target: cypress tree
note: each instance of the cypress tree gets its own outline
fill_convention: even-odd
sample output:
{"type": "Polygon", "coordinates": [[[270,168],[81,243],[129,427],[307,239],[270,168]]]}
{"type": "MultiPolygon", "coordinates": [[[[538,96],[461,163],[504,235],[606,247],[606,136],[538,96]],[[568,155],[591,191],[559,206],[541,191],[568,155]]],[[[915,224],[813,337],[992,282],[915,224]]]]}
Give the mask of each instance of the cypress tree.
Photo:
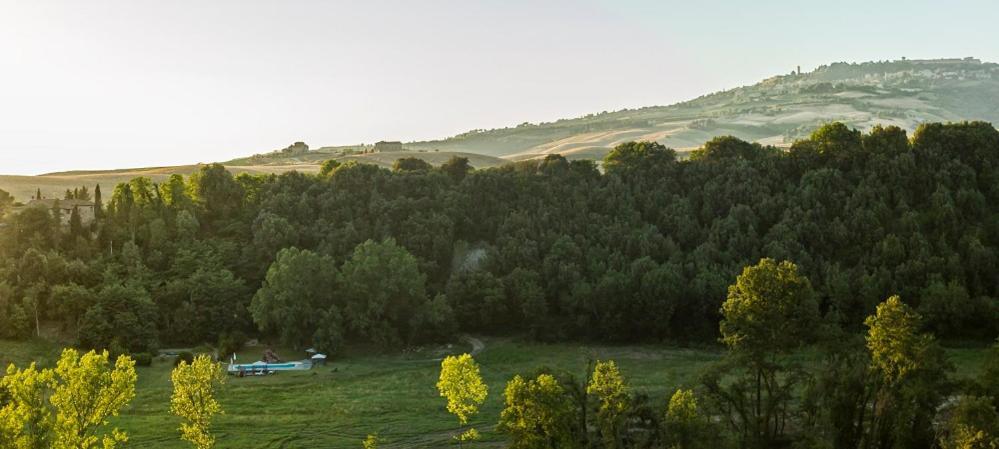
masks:
{"type": "Polygon", "coordinates": [[[97,184],[94,191],[94,212],[95,218],[103,218],[103,210],[101,189],[99,184],[97,184]]]}
{"type": "Polygon", "coordinates": [[[74,206],[72,210],[69,223],[70,229],[70,234],[73,238],[83,235],[83,226],[82,221],[78,207],[74,206]]]}

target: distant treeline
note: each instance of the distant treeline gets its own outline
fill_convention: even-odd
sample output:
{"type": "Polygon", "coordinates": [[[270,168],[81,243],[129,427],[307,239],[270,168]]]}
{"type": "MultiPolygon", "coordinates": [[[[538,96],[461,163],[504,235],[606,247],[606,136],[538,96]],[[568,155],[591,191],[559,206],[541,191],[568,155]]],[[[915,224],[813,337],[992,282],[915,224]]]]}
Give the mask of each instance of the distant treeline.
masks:
{"type": "Polygon", "coordinates": [[[97,205],[96,221],[62,226],[48,210],[32,208],[8,217],[0,232],[0,337],[26,337],[46,323],[58,323],[82,345],[133,353],[150,351],[162,344],[220,342],[227,347],[261,331],[295,345],[317,344],[332,351],[353,341],[389,346],[446,338],[457,332],[529,334],[540,340],[587,339],[606,341],[717,341],[721,303],[739,271],[765,257],[793,261],[814,287],[823,320],[856,332],[882,299],[897,294],[924,317],[925,330],[945,338],[994,339],[999,326],[999,250],[999,132],[987,123],[925,124],[910,139],[901,128],[877,128],[866,134],[830,123],[785,151],[726,137],[715,138],[683,161],[671,150],[653,142],[625,143],[614,149],[602,163],[552,157],[475,171],[460,157],[436,168],[417,160],[401,160],[393,171],[354,163],[326,162],[320,174],[234,175],[215,164],[186,179],[177,175],[158,185],[143,177],[118,186],[97,205]]]}

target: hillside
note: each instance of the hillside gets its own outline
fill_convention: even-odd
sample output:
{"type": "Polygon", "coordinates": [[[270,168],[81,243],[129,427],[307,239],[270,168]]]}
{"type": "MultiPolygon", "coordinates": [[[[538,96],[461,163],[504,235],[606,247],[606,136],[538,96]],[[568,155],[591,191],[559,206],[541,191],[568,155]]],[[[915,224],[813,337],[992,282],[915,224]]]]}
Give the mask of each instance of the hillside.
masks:
{"type": "MultiPolygon", "coordinates": [[[[85,185],[91,187],[99,184],[109,192],[116,184],[128,181],[136,177],[147,177],[158,183],[174,174],[188,175],[200,169],[201,164],[178,166],[111,170],[75,171],[52,173],[35,176],[0,175],[0,188],[10,193],[19,201],[25,201],[31,198],[39,188],[43,195],[48,198],[61,197],[65,190],[85,185]]],[[[227,166],[234,174],[245,173],[257,174],[264,173],[281,173],[293,170],[308,172],[318,172],[318,165],[298,165],[238,166],[227,166]]]]}
{"type": "MultiPolygon", "coordinates": [[[[866,131],[877,124],[897,125],[911,132],[921,123],[972,120],[999,122],[999,65],[969,58],[830,64],[806,73],[775,76],[752,85],[715,93],[670,106],[656,106],[587,115],[583,117],[491,130],[475,130],[441,140],[405,143],[403,152],[373,152],[373,146],[330,146],[311,150],[300,142],[285,149],[224,162],[233,172],[278,173],[293,170],[312,172],[326,159],[353,160],[389,167],[400,157],[418,157],[438,166],[452,156],[468,157],[473,167],[484,168],[500,165],[508,161],[529,159],[557,153],[573,159],[599,159],[619,143],[636,140],[654,140],[681,151],[696,148],[714,136],[729,135],[766,144],[785,146],[806,135],[823,123],[838,121],[866,131]]],[[[11,192],[20,201],[31,197],[37,187],[47,196],[84,184],[112,185],[142,175],[159,181],[174,173],[189,174],[199,165],[184,166],[100,171],[75,171],[33,176],[0,176],[0,188],[11,192]]]]}
{"type": "Polygon", "coordinates": [[[897,125],[911,131],[922,122],[970,120],[999,121],[999,64],[963,59],[851,63],[837,63],[820,67],[809,73],[776,76],[752,85],[703,96],[693,100],[669,106],[657,106],[603,113],[539,124],[526,123],[512,128],[472,131],[443,140],[406,143],[407,148],[418,150],[461,151],[491,155],[516,160],[557,153],[573,158],[599,158],[619,143],[632,140],[654,140],[676,149],[695,148],[714,136],[729,135],[766,144],[785,145],[805,136],[822,123],[839,120],[852,127],[868,130],[876,124],[897,125]]]}
{"type": "MultiPolygon", "coordinates": [[[[122,182],[127,182],[136,177],[146,177],[156,182],[162,181],[174,174],[189,175],[200,169],[201,164],[180,166],[106,170],[82,170],[52,173],[35,176],[0,175],[0,188],[10,193],[19,201],[25,201],[34,195],[39,188],[45,197],[61,197],[65,190],[83,186],[93,186],[99,184],[107,188],[122,182]]],[[[454,156],[467,157],[472,166],[478,168],[486,168],[504,164],[506,160],[486,155],[451,152],[421,152],[409,151],[386,153],[351,154],[345,155],[315,151],[300,159],[284,158],[266,164],[252,165],[245,160],[225,162],[226,167],[234,174],[246,173],[255,174],[282,173],[294,170],[306,173],[318,173],[320,162],[330,159],[374,164],[389,169],[397,159],[405,157],[417,157],[437,166],[454,156]]]]}

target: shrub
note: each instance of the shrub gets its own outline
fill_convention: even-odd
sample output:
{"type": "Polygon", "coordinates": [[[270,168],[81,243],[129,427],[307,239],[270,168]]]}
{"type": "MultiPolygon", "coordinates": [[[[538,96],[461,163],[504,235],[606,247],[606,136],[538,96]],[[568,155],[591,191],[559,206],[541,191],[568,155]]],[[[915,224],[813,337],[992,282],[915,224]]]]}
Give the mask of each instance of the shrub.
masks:
{"type": "Polygon", "coordinates": [[[132,354],[132,357],[135,362],[136,366],[140,366],[147,367],[152,365],[153,357],[151,353],[145,352],[140,353],[132,354]]]}

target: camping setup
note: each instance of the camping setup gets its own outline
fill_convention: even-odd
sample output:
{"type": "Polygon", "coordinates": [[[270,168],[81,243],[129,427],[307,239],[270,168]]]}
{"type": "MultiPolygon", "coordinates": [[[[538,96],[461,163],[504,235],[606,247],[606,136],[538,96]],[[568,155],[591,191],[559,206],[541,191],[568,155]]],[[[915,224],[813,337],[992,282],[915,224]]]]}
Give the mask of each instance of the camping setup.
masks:
{"type": "Polygon", "coordinates": [[[252,363],[244,364],[237,363],[237,357],[235,353],[231,356],[227,371],[231,375],[235,375],[239,377],[250,376],[257,376],[273,374],[280,371],[296,371],[309,370],[316,365],[325,365],[326,359],[326,355],[317,353],[313,350],[308,351],[310,355],[310,359],[295,361],[282,361],[272,350],[267,349],[260,360],[252,363]]]}

